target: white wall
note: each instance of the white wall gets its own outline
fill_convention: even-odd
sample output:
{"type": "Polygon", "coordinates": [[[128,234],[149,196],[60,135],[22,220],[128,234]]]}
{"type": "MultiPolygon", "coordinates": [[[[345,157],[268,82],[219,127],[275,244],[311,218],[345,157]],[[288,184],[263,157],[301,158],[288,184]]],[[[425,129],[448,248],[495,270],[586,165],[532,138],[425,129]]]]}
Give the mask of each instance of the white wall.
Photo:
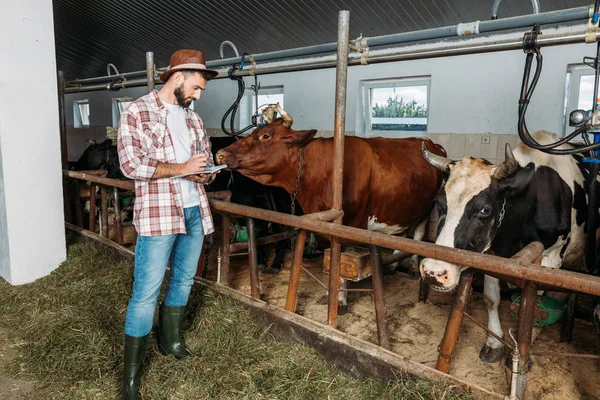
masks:
{"type": "MultiPolygon", "coordinates": [[[[360,80],[431,75],[431,81],[428,134],[516,134],[518,100],[526,55],[520,50],[512,51],[349,67],[348,75],[346,134],[353,134],[357,129],[357,116],[363,111],[358,107],[360,80]]],[[[261,86],[284,85],[285,108],[294,118],[294,129],[318,129],[328,136],[333,129],[335,83],[335,68],[259,76],[261,86]]],[[[528,126],[532,129],[544,129],[562,133],[563,106],[565,79],[568,64],[581,63],[583,56],[595,56],[595,45],[580,45],[543,48],[544,64],[542,74],[527,115],[528,126]]],[[[227,78],[210,82],[196,108],[211,133],[219,131],[222,117],[237,95],[237,84],[227,78]]],[[[91,104],[92,124],[111,125],[110,98],[130,95],[136,97],[144,93],[144,89],[131,89],[126,91],[86,93],[68,96],[67,110],[72,109],[71,100],[89,98],[91,104]]],[[[247,89],[254,83],[254,78],[245,78],[247,89]]],[[[554,33],[554,29],[549,28],[543,32],[554,33]]],[[[73,124],[71,116],[67,124],[73,124]]]]}
{"type": "Polygon", "coordinates": [[[0,25],[4,34],[0,35],[0,225],[0,275],[12,284],[20,284],[30,282],[53,271],[66,258],[63,208],[57,92],[52,0],[21,0],[11,1],[4,5],[0,18],[0,25]]]}

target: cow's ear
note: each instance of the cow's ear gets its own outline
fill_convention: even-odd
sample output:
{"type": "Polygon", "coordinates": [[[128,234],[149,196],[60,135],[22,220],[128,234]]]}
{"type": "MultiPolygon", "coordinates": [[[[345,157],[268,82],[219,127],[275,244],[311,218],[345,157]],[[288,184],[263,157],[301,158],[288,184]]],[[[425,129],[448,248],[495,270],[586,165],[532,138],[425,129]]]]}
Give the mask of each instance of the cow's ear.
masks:
{"type": "Polygon", "coordinates": [[[306,130],[304,131],[293,131],[291,135],[292,139],[292,143],[295,145],[303,147],[304,146],[313,139],[317,132],[317,130],[306,130]]]}
{"type": "Polygon", "coordinates": [[[520,193],[528,187],[531,183],[533,177],[535,173],[535,164],[530,163],[523,168],[521,168],[515,173],[510,176],[500,180],[499,183],[500,189],[504,191],[508,195],[516,195],[520,193]]]}

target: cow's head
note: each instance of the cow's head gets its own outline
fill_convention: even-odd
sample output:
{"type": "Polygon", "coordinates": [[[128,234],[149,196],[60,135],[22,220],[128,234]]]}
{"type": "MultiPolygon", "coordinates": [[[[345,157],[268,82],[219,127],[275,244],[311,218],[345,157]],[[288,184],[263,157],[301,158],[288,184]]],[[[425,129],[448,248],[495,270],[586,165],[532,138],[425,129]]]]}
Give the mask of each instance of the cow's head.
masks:
{"type": "MultiPolygon", "coordinates": [[[[505,161],[498,165],[494,165],[483,159],[465,158],[457,162],[431,153],[424,148],[422,150],[423,157],[432,165],[444,171],[446,175],[446,184],[439,192],[436,201],[439,215],[437,244],[445,246],[477,252],[485,252],[490,248],[507,209],[506,199],[522,191],[531,179],[532,168],[522,169],[515,158],[508,143],[505,149],[505,161]]],[[[424,280],[438,290],[452,290],[458,283],[461,272],[467,268],[430,258],[425,258],[420,264],[420,271],[424,280]]]]}
{"type": "Polygon", "coordinates": [[[306,145],[316,134],[317,130],[296,131],[291,128],[293,121],[290,115],[277,104],[277,110],[282,117],[274,120],[266,119],[267,124],[256,129],[248,136],[217,152],[215,161],[219,164],[227,164],[230,168],[235,169],[242,174],[266,185],[277,185],[284,175],[293,170],[294,178],[298,167],[300,148],[306,145]]]}

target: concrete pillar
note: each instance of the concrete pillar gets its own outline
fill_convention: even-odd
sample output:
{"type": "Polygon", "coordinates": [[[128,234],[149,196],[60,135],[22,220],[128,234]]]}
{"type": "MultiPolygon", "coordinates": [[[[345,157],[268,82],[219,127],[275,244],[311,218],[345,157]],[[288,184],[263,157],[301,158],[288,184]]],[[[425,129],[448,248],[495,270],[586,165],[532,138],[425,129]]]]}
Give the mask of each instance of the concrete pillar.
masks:
{"type": "Polygon", "coordinates": [[[64,225],[57,90],[52,0],[17,0],[4,3],[0,15],[0,113],[0,276],[12,284],[28,283],[53,271],[66,257],[64,225]]]}

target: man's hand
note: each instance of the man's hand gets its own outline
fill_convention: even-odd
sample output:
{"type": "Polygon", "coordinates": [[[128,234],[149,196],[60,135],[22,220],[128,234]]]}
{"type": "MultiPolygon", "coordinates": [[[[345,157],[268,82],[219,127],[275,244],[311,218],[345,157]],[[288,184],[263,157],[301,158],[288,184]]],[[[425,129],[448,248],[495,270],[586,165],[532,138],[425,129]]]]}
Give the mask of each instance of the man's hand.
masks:
{"type": "Polygon", "coordinates": [[[183,166],[182,170],[182,174],[189,174],[200,171],[205,168],[210,158],[204,153],[200,153],[198,154],[194,154],[183,166]]]}
{"type": "Polygon", "coordinates": [[[220,170],[212,174],[205,174],[189,175],[184,178],[203,184],[204,184],[208,182],[212,179],[215,174],[220,172],[220,170]]]}

